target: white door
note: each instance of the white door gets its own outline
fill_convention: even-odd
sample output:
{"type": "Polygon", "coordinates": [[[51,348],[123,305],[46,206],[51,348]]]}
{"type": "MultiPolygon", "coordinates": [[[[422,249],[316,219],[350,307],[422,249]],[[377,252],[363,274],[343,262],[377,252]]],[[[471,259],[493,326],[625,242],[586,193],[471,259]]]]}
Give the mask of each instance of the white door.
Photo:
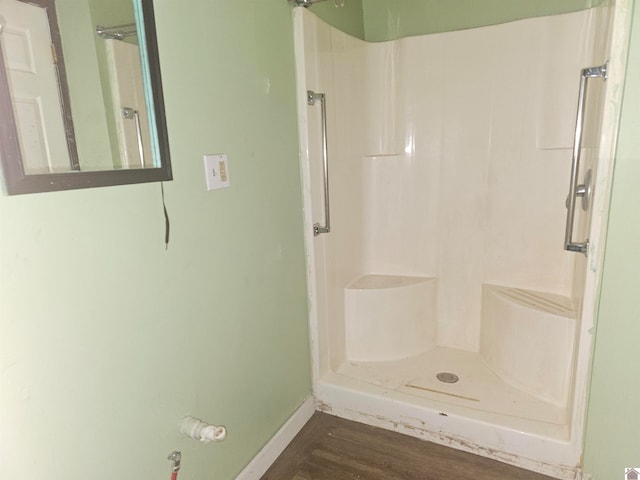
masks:
{"type": "Polygon", "coordinates": [[[16,0],[0,0],[0,43],[5,61],[16,121],[23,161],[26,173],[46,173],[70,170],[70,159],[66,139],[56,68],[52,51],[52,43],[46,9],[16,0]]]}

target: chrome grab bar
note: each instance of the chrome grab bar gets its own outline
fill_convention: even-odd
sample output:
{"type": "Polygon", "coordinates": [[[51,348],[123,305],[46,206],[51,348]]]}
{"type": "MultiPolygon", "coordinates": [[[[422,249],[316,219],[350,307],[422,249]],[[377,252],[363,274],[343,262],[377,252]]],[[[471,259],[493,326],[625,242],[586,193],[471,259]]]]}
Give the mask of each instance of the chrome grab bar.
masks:
{"type": "MultiPolygon", "coordinates": [[[[581,72],[581,78],[579,91],[577,115],[573,150],[570,180],[569,193],[567,201],[567,214],[565,232],[564,249],[568,251],[579,252],[587,255],[589,246],[589,239],[579,243],[572,241],[575,214],[576,198],[579,195],[583,196],[583,209],[584,207],[585,193],[590,191],[590,185],[587,185],[587,178],[584,185],[577,185],[577,181],[582,143],[582,136],[586,95],[587,80],[590,78],[602,78],[606,80],[608,63],[601,66],[585,68],[581,72]]],[[[587,195],[587,203],[590,195],[587,195]]]]}
{"type": "Polygon", "coordinates": [[[138,148],[139,157],[141,162],[141,166],[144,168],[145,164],[143,142],[142,137],[142,133],[140,124],[139,111],[129,107],[123,107],[122,111],[124,119],[134,119],[136,128],[138,148]]]}
{"type": "Polygon", "coordinates": [[[326,100],[325,93],[316,93],[312,91],[307,91],[307,104],[310,106],[314,106],[316,101],[320,101],[321,107],[322,136],[323,150],[324,185],[324,191],[325,225],[321,227],[320,223],[315,223],[313,226],[313,230],[314,236],[324,233],[330,233],[330,212],[329,189],[328,149],[327,142],[326,100]]]}

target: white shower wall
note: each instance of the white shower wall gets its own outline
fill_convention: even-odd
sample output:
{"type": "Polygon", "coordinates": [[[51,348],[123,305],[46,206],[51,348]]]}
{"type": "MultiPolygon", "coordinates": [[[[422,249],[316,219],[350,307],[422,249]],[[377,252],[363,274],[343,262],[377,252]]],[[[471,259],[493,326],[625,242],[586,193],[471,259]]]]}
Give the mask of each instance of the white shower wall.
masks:
{"type": "Polygon", "coordinates": [[[140,54],[138,45],[128,43],[115,39],[105,39],[107,60],[115,123],[118,141],[120,168],[136,168],[153,167],[153,159],[148,117],[144,91],[140,54]],[[138,119],[123,117],[123,108],[133,109],[138,112],[138,119]],[[136,122],[139,122],[140,132],[139,138],[136,122]],[[142,153],[140,149],[140,141],[142,145],[142,153]]]}
{"type": "Polygon", "coordinates": [[[325,222],[320,107],[299,103],[302,181],[304,192],[314,390],[322,410],[470,451],[562,478],[579,478],[582,434],[591,350],[591,337],[604,235],[609,182],[623,80],[625,37],[628,33],[628,1],[616,5],[486,27],[371,44],[353,38],[326,25],[303,7],[295,10],[298,96],[306,100],[308,90],[326,94],[330,179],[331,233],[313,237],[311,224],[325,222]],[[590,257],[562,250],[580,73],[584,67],[604,64],[613,38],[613,78],[589,80],[579,184],[588,168],[594,171],[596,200],[586,212],[576,208],[575,242],[591,238],[590,257]],[[437,372],[460,373],[460,381],[450,386],[437,381],[437,372]]]}
{"type": "MultiPolygon", "coordinates": [[[[576,255],[561,250],[566,212],[564,204],[569,176],[577,96],[578,73],[585,66],[604,61],[604,52],[593,48],[593,32],[603,20],[605,9],[593,9],[570,14],[532,19],[495,26],[368,44],[331,28],[310,14],[306,15],[307,57],[318,59],[307,63],[307,88],[327,93],[333,233],[315,240],[323,243],[325,271],[317,286],[326,286],[329,346],[334,366],[344,360],[344,286],[365,274],[437,277],[438,345],[479,351],[482,289],[485,284],[510,286],[572,297],[576,255]]],[[[314,220],[319,222],[323,214],[321,161],[312,158],[320,150],[319,135],[311,135],[314,220]]],[[[309,111],[309,132],[320,132],[319,112],[309,111]]]]}

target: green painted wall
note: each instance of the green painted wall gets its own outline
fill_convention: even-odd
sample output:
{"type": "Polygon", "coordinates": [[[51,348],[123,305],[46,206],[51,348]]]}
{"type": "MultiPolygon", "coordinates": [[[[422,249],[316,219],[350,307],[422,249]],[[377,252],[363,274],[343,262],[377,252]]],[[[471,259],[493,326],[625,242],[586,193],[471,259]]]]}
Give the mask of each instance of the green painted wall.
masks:
{"type": "Polygon", "coordinates": [[[608,235],[600,303],[588,419],[585,453],[585,471],[593,474],[595,480],[606,480],[624,477],[624,467],[640,467],[640,305],[638,298],[640,283],[640,250],[637,245],[640,234],[640,205],[636,181],[640,176],[640,77],[640,9],[636,5],[634,16],[614,178],[608,235]]]}
{"type": "Polygon", "coordinates": [[[501,23],[519,19],[570,12],[598,5],[604,0],[434,0],[363,0],[364,12],[365,38],[369,41],[380,41],[430,33],[456,30],[501,23]]]}
{"type": "Polygon", "coordinates": [[[340,5],[342,0],[328,0],[317,4],[310,7],[311,10],[326,22],[338,29],[358,38],[365,39],[363,0],[344,0],[344,6],[336,6],[336,2],[340,5]]]}
{"type": "MultiPolygon", "coordinates": [[[[104,100],[95,40],[95,24],[91,17],[89,1],[67,0],[58,0],[55,5],[62,39],[67,78],[70,94],[70,104],[74,122],[74,128],[79,158],[82,170],[112,169],[114,162],[108,124],[107,106],[104,100]]],[[[116,155],[118,154],[116,137],[116,155]]],[[[113,118],[113,113],[108,117],[113,118]]]]}
{"type": "Polygon", "coordinates": [[[184,453],[180,480],[232,480],[310,393],[310,382],[303,241],[296,122],[291,8],[282,0],[189,0],[188,5],[174,0],[155,0],[167,114],[175,180],[164,185],[171,222],[171,243],[165,251],[164,226],[159,183],[10,197],[0,193],[0,477],[4,480],[169,479],[167,455],[176,448],[184,453]],[[228,439],[220,444],[203,445],[177,435],[177,423],[187,413],[228,426],[228,439]],[[223,152],[229,154],[230,189],[205,192],[202,154],[223,152]]]}
{"type": "Polygon", "coordinates": [[[382,41],[417,35],[470,28],[501,23],[525,18],[566,13],[596,6],[609,0],[468,0],[344,0],[344,7],[336,7],[335,0],[326,0],[311,6],[310,10],[331,25],[355,37],[369,41],[382,41]]]}

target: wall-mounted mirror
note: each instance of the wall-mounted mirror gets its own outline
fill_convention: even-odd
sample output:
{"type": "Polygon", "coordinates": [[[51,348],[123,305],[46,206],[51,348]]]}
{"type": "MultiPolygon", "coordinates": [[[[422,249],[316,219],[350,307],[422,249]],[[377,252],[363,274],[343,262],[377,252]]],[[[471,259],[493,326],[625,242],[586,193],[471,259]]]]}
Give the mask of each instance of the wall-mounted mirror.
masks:
{"type": "Polygon", "coordinates": [[[0,151],[7,193],[17,194],[168,180],[172,179],[163,100],[152,0],[0,0],[0,151]]]}

